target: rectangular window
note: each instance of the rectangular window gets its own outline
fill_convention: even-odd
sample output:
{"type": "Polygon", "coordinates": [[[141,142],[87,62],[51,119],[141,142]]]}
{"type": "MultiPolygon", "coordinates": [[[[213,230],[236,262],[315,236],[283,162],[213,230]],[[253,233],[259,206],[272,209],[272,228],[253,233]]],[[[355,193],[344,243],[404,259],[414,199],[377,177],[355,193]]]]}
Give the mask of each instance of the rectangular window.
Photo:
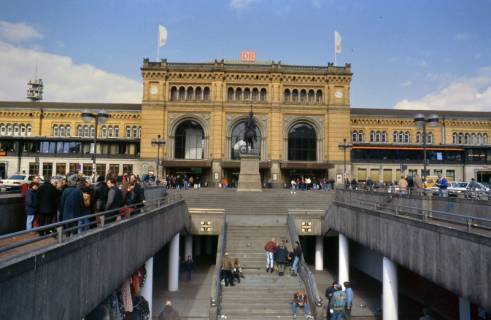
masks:
{"type": "Polygon", "coordinates": [[[29,175],[39,175],[39,163],[35,162],[30,162],[29,165],[29,175]]]}
{"type": "Polygon", "coordinates": [[[401,177],[401,171],[400,169],[396,169],[396,176],[395,180],[398,181],[399,181],[399,180],[401,177]]]}
{"type": "Polygon", "coordinates": [[[109,167],[109,173],[114,176],[120,175],[119,174],[119,164],[110,164],[109,167]]]}
{"type": "Polygon", "coordinates": [[[408,176],[410,176],[415,177],[417,174],[417,169],[409,169],[408,172],[408,176]]]}
{"type": "Polygon", "coordinates": [[[133,165],[131,164],[123,164],[123,174],[129,174],[133,173],[133,165]]]}
{"type": "Polygon", "coordinates": [[[66,163],[57,163],[56,166],[56,175],[65,175],[66,173],[66,163]]]}
{"type": "Polygon", "coordinates": [[[357,174],[358,172],[357,177],[357,179],[359,182],[364,181],[366,181],[367,177],[367,169],[365,169],[359,168],[357,174]]]}
{"type": "Polygon", "coordinates": [[[43,163],[42,168],[42,174],[45,179],[46,179],[52,176],[53,174],[53,163],[49,163],[45,162],[47,163],[43,163]]]}
{"type": "Polygon", "coordinates": [[[102,176],[105,177],[106,175],[106,164],[96,164],[96,168],[97,174],[98,176],[102,176]]]}
{"type": "Polygon", "coordinates": [[[86,176],[91,176],[92,174],[92,170],[93,166],[92,164],[84,163],[83,166],[83,175],[86,176]]]}
{"type": "Polygon", "coordinates": [[[392,169],[384,169],[383,172],[383,181],[387,183],[393,182],[392,181],[392,169]]]}
{"type": "Polygon", "coordinates": [[[443,172],[443,170],[441,169],[434,169],[434,175],[437,176],[442,176],[443,172]]]}
{"type": "Polygon", "coordinates": [[[77,173],[77,175],[80,171],[80,170],[81,167],[79,163],[70,163],[69,166],[69,173],[77,173]]]}
{"type": "Polygon", "coordinates": [[[370,176],[373,182],[378,182],[380,179],[380,173],[379,169],[371,169],[370,172],[370,176]]]}
{"type": "Polygon", "coordinates": [[[425,172],[425,170],[421,170],[422,172],[422,177],[425,176],[429,176],[430,175],[430,171],[428,168],[425,172]]]}
{"type": "Polygon", "coordinates": [[[455,170],[446,170],[446,177],[448,181],[455,181],[455,170]]]}

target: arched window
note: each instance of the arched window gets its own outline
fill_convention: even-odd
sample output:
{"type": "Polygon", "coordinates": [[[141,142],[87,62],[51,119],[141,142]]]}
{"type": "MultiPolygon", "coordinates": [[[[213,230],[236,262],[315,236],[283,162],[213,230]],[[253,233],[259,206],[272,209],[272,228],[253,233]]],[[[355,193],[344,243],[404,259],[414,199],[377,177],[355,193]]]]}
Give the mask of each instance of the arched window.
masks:
{"type": "Polygon", "coordinates": [[[381,135],[380,131],[377,131],[375,134],[375,141],[376,143],[380,143],[381,141],[381,135]]]}
{"type": "Polygon", "coordinates": [[[176,87],[174,85],[171,89],[171,101],[176,101],[178,98],[178,91],[176,87]]]}
{"type": "Polygon", "coordinates": [[[306,103],[307,101],[307,93],[305,89],[302,89],[300,92],[300,102],[302,103],[306,103]]]}
{"type": "Polygon", "coordinates": [[[233,88],[228,88],[228,90],[227,97],[229,101],[233,101],[234,99],[234,92],[233,88]]]}
{"type": "Polygon", "coordinates": [[[21,136],[25,136],[26,134],[26,126],[23,124],[21,124],[20,129],[20,134],[21,136]]]}
{"type": "Polygon", "coordinates": [[[89,126],[85,125],[84,128],[84,137],[90,137],[90,130],[89,126]]]}
{"type": "Polygon", "coordinates": [[[135,126],[133,126],[133,138],[137,138],[139,137],[138,132],[138,128],[135,126]]]}
{"type": "Polygon", "coordinates": [[[381,135],[381,142],[383,143],[387,143],[387,132],[385,131],[383,131],[381,135]]]}
{"type": "Polygon", "coordinates": [[[111,138],[113,137],[113,128],[112,126],[108,126],[108,137],[111,138]]]}
{"type": "Polygon", "coordinates": [[[107,128],[104,124],[101,129],[101,137],[106,138],[107,136],[107,128]]]}
{"type": "Polygon", "coordinates": [[[472,133],[471,136],[471,144],[473,145],[477,144],[477,137],[475,133],[472,133]]]}
{"type": "Polygon", "coordinates": [[[358,133],[358,142],[363,143],[364,141],[364,133],[361,129],[358,133]]]}
{"type": "Polygon", "coordinates": [[[59,130],[59,134],[61,137],[65,137],[66,131],[64,126],[62,125],[60,125],[59,130]]]}
{"type": "Polygon", "coordinates": [[[204,159],[204,133],[203,129],[199,123],[195,121],[191,120],[186,120],[179,125],[176,130],[175,137],[174,155],[176,159],[204,159]]]}
{"type": "Polygon", "coordinates": [[[482,143],[482,135],[483,134],[479,133],[477,135],[477,141],[480,146],[482,143]]]}
{"type": "Polygon", "coordinates": [[[370,141],[371,143],[375,142],[375,133],[374,131],[370,131],[370,141]]]}
{"type": "Polygon", "coordinates": [[[93,126],[90,126],[90,137],[95,137],[95,126],[91,125],[93,126]]]}
{"type": "Polygon", "coordinates": [[[398,133],[397,131],[393,131],[393,143],[398,143],[398,133]]]}
{"type": "Polygon", "coordinates": [[[262,88],[260,91],[260,100],[261,102],[265,102],[267,98],[267,92],[265,88],[262,88]]]}
{"type": "Polygon", "coordinates": [[[416,144],[421,144],[422,142],[422,138],[421,140],[422,134],[421,132],[417,132],[416,135],[416,144]]]}
{"type": "Polygon", "coordinates": [[[358,142],[358,133],[355,129],[355,131],[352,131],[352,142],[354,143],[358,142]]]}
{"type": "Polygon", "coordinates": [[[411,140],[410,137],[410,135],[409,131],[406,131],[404,135],[404,143],[406,144],[410,144],[411,140]]]}
{"type": "Polygon", "coordinates": [[[184,100],[185,98],[185,87],[181,87],[179,88],[178,99],[180,100],[184,100]]]}
{"type": "Polygon", "coordinates": [[[284,101],[285,103],[289,103],[290,102],[291,94],[289,89],[286,89],[284,92],[284,101]]]}
{"type": "Polygon", "coordinates": [[[245,88],[244,93],[244,100],[248,101],[249,100],[251,99],[251,92],[249,88],[245,88]]]}
{"type": "Polygon", "coordinates": [[[193,100],[194,98],[194,91],[192,87],[188,87],[187,90],[186,96],[186,100],[193,100]]]}
{"type": "Polygon", "coordinates": [[[235,100],[240,101],[242,100],[242,90],[241,88],[237,88],[235,91],[235,100]]]}
{"type": "Polygon", "coordinates": [[[195,100],[201,100],[203,99],[202,95],[202,91],[201,87],[197,87],[195,90],[195,100]]]}
{"type": "Polygon", "coordinates": [[[426,142],[428,144],[433,144],[433,133],[431,132],[429,133],[427,133],[426,142]]]}
{"type": "Polygon", "coordinates": [[[316,161],[317,143],[316,131],[310,124],[304,123],[298,123],[291,127],[288,133],[288,160],[295,161],[316,161]]]}
{"type": "Polygon", "coordinates": [[[470,142],[470,140],[469,133],[465,133],[464,138],[464,144],[469,144],[470,142]]]}
{"type": "MultiPolygon", "coordinates": [[[[240,146],[246,142],[243,141],[244,135],[246,129],[247,121],[243,120],[238,123],[232,128],[231,135],[231,159],[236,160],[240,159],[240,146]]],[[[258,127],[256,125],[256,136],[257,140],[254,143],[254,149],[260,151],[261,149],[261,134],[258,127]]]]}
{"type": "Polygon", "coordinates": [[[459,133],[458,136],[458,144],[463,144],[463,133],[459,133]]]}
{"type": "Polygon", "coordinates": [[[317,90],[316,95],[316,103],[321,104],[322,102],[323,95],[322,90],[318,89],[320,90],[317,90]]]}
{"type": "Polygon", "coordinates": [[[458,142],[457,137],[457,133],[454,132],[452,135],[452,138],[453,144],[457,144],[458,142]]]}
{"type": "Polygon", "coordinates": [[[209,101],[210,99],[210,91],[209,87],[205,87],[204,89],[203,96],[203,100],[205,101],[209,101]]]}
{"type": "Polygon", "coordinates": [[[132,133],[131,128],[130,126],[126,126],[125,130],[125,134],[127,138],[131,138],[131,131],[132,133]]]}
{"type": "Polygon", "coordinates": [[[20,132],[19,127],[19,126],[18,124],[14,124],[14,135],[17,136],[19,135],[19,130],[20,132]]]}
{"type": "Polygon", "coordinates": [[[32,127],[29,123],[26,128],[27,130],[27,136],[31,136],[32,132],[32,127]]]}
{"type": "Polygon", "coordinates": [[[54,125],[53,127],[53,131],[52,134],[54,137],[58,137],[59,135],[59,130],[58,125],[54,125]]]}
{"type": "Polygon", "coordinates": [[[259,92],[257,88],[253,88],[252,93],[252,101],[256,101],[258,100],[259,92]]]}
{"type": "Polygon", "coordinates": [[[77,136],[79,137],[83,137],[83,127],[80,125],[78,125],[77,128],[77,136]]]}
{"type": "Polygon", "coordinates": [[[114,129],[114,135],[115,137],[119,137],[119,126],[115,126],[114,129]]]}
{"type": "Polygon", "coordinates": [[[5,134],[6,136],[6,128],[5,124],[1,123],[3,124],[0,124],[0,135],[4,136],[5,134]]]}
{"type": "Polygon", "coordinates": [[[404,132],[402,131],[399,132],[398,141],[400,143],[404,143],[404,132]]]}
{"type": "Polygon", "coordinates": [[[482,144],[483,144],[487,145],[488,143],[488,135],[489,134],[485,133],[484,132],[482,140],[482,144]]]}
{"type": "Polygon", "coordinates": [[[298,91],[297,89],[293,89],[292,94],[292,102],[298,102],[298,91]]]}
{"type": "Polygon", "coordinates": [[[310,103],[314,103],[315,101],[315,94],[314,90],[309,90],[308,95],[308,102],[310,103]]]}
{"type": "Polygon", "coordinates": [[[13,135],[13,126],[12,124],[8,124],[7,127],[7,135],[9,135],[9,136],[13,135]]]}

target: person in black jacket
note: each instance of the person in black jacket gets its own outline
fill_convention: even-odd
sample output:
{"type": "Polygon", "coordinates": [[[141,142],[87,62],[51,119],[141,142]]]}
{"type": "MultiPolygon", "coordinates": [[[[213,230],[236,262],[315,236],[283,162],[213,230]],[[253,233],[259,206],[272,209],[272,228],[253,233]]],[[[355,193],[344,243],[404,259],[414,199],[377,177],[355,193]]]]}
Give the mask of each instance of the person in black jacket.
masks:
{"type": "MultiPolygon", "coordinates": [[[[60,202],[60,214],[63,220],[67,220],[80,217],[82,212],[83,204],[83,197],[82,192],[78,186],[80,180],[78,175],[74,174],[67,178],[67,187],[63,191],[60,202]]],[[[71,223],[69,228],[74,227],[75,223],[71,223]]],[[[74,229],[68,233],[74,233],[74,229]]]]}
{"type": "Polygon", "coordinates": [[[293,252],[292,274],[294,276],[296,276],[298,273],[298,269],[300,261],[302,254],[302,249],[300,245],[299,241],[296,241],[294,245],[293,252]]]}
{"type": "Polygon", "coordinates": [[[286,262],[287,264],[288,255],[288,251],[286,247],[285,242],[286,241],[282,240],[276,251],[275,255],[275,259],[278,266],[278,272],[279,276],[283,276],[284,275],[285,267],[286,262]]]}
{"type": "MultiPolygon", "coordinates": [[[[93,209],[95,213],[105,211],[107,201],[108,193],[108,188],[103,176],[99,176],[96,183],[94,187],[94,192],[93,203],[94,207],[93,209]]],[[[97,226],[102,226],[103,224],[103,220],[101,216],[96,216],[96,220],[97,226]]]]}
{"type": "Polygon", "coordinates": [[[54,222],[56,216],[57,210],[57,191],[51,182],[47,179],[40,187],[38,191],[39,205],[40,225],[44,225],[49,224],[54,222]]]}

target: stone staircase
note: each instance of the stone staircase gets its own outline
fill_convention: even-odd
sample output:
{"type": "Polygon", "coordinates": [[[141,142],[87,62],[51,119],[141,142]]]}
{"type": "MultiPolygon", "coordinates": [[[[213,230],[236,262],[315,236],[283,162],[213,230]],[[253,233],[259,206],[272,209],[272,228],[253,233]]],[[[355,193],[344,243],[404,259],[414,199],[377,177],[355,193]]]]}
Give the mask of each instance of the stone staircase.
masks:
{"type": "MultiPolygon", "coordinates": [[[[227,287],[223,286],[221,310],[222,317],[231,320],[278,319],[291,319],[290,302],[295,291],[305,288],[300,278],[290,276],[289,267],[281,278],[277,272],[271,273],[266,273],[264,247],[265,243],[273,237],[277,239],[286,239],[290,242],[287,225],[273,226],[246,226],[228,225],[226,247],[231,258],[239,258],[242,266],[245,277],[233,287],[227,287]]],[[[298,319],[303,318],[303,310],[298,309],[298,319]]]]}
{"type": "Polygon", "coordinates": [[[287,214],[289,209],[326,210],[334,198],[334,192],[314,191],[298,191],[292,195],[289,190],[283,189],[265,189],[261,192],[238,192],[234,189],[203,188],[194,190],[183,190],[179,192],[187,204],[188,208],[216,208],[225,209],[226,214],[252,214],[256,215],[267,214],[287,214]]]}

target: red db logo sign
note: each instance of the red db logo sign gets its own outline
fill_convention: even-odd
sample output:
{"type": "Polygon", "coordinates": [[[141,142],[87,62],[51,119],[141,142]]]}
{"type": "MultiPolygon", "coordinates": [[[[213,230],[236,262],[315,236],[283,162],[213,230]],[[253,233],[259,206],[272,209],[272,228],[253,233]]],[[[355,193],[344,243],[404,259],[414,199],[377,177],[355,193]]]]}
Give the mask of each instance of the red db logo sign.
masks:
{"type": "Polygon", "coordinates": [[[245,62],[255,62],[256,60],[256,52],[254,51],[242,51],[240,54],[240,61],[245,62]]]}

